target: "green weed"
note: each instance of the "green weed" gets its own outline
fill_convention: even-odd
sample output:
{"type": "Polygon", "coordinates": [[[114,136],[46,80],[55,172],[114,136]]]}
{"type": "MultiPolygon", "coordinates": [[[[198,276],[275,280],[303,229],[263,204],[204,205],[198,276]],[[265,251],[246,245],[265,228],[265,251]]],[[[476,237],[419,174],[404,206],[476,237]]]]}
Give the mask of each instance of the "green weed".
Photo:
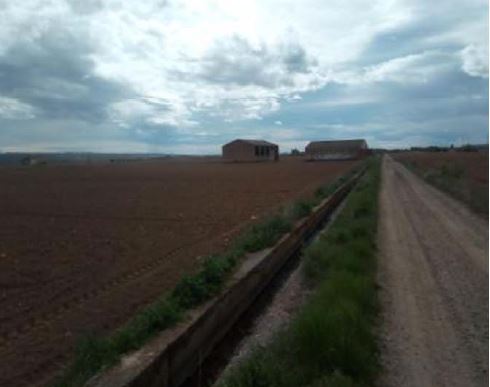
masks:
{"type": "Polygon", "coordinates": [[[303,200],[305,199],[297,201],[290,206],[285,209],[284,213],[284,217],[288,220],[292,222],[303,218],[309,215],[314,207],[319,204],[317,200],[303,200]]]}
{"type": "Polygon", "coordinates": [[[313,295],[286,329],[280,333],[268,346],[258,348],[219,382],[218,387],[253,387],[257,386],[294,387],[306,386],[311,387],[347,387],[363,385],[372,385],[378,369],[378,349],[373,329],[378,311],[375,281],[376,264],[375,253],[375,241],[377,222],[377,198],[379,183],[379,160],[373,160],[361,184],[349,195],[346,205],[329,230],[303,252],[304,274],[313,291],[313,295]]]}
{"type": "Polygon", "coordinates": [[[291,223],[283,217],[278,215],[266,220],[262,223],[251,226],[237,241],[237,246],[247,252],[256,252],[272,245],[279,240],[282,235],[290,231],[291,227],[291,223]]]}
{"type": "MultiPolygon", "coordinates": [[[[236,240],[228,251],[220,255],[211,256],[204,260],[201,270],[195,274],[186,276],[178,283],[172,292],[146,307],[122,327],[107,337],[95,337],[90,335],[80,340],[77,346],[74,360],[63,376],[55,383],[55,387],[73,387],[82,386],[91,376],[105,368],[117,363],[124,354],[139,348],[158,333],[173,326],[183,319],[186,311],[207,301],[218,294],[239,260],[247,252],[255,252],[273,245],[286,233],[290,230],[293,222],[308,215],[319,202],[318,198],[296,202],[285,212],[267,219],[246,229],[236,240]]],[[[280,370],[280,366],[267,363],[266,359],[273,359],[265,352],[257,363],[250,359],[247,367],[240,371],[244,380],[249,380],[249,386],[270,386],[265,382],[281,379],[274,370],[280,370]],[[270,372],[267,379],[259,378],[265,371],[270,372]]],[[[322,195],[333,192],[356,171],[354,171],[336,181],[332,186],[323,187],[322,195]]]]}
{"type": "Polygon", "coordinates": [[[400,160],[406,167],[440,190],[444,191],[456,199],[464,203],[475,212],[483,215],[488,216],[489,201],[488,198],[488,184],[482,184],[481,182],[475,181],[470,177],[464,166],[456,162],[444,164],[436,168],[425,170],[415,162],[400,160]]]}

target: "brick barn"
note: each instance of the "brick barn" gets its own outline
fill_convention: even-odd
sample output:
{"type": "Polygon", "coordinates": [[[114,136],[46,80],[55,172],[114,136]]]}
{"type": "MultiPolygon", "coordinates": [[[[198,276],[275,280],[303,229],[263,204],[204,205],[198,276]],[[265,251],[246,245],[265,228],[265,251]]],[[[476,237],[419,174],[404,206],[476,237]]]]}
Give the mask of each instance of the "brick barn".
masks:
{"type": "Polygon", "coordinates": [[[224,159],[228,161],[239,162],[264,161],[277,161],[279,158],[279,149],[278,145],[262,140],[237,139],[222,146],[222,154],[224,159]]]}
{"type": "Polygon", "coordinates": [[[309,160],[349,160],[361,158],[369,154],[367,143],[364,139],[354,139],[352,140],[317,141],[310,142],[305,149],[305,154],[309,160]]]}

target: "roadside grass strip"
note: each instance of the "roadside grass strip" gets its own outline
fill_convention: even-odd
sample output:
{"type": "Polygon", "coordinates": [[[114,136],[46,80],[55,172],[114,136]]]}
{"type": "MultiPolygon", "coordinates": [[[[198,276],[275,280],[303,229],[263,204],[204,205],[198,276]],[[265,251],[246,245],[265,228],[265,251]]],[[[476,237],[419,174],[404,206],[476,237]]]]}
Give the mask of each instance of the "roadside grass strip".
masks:
{"type": "Polygon", "coordinates": [[[414,161],[406,161],[395,159],[401,162],[404,166],[423,179],[437,188],[447,193],[456,199],[464,203],[475,212],[488,216],[489,211],[488,186],[472,180],[469,175],[469,171],[462,165],[455,162],[448,162],[436,168],[425,170],[414,161]]]}
{"type": "Polygon", "coordinates": [[[380,159],[371,159],[366,173],[348,197],[345,206],[330,228],[304,251],[304,279],[312,289],[311,297],[285,329],[276,334],[271,343],[255,348],[251,355],[229,370],[218,383],[218,387],[298,387],[302,386],[317,387],[325,386],[332,387],[365,386],[373,385],[379,367],[377,342],[374,330],[378,309],[375,279],[376,267],[376,239],[378,194],[380,179],[380,159]]]}
{"type": "Polygon", "coordinates": [[[247,253],[255,252],[274,245],[283,235],[290,231],[295,222],[311,213],[312,209],[358,172],[362,166],[358,166],[330,184],[320,187],[315,193],[314,197],[308,200],[302,199],[283,209],[277,214],[249,227],[238,237],[227,251],[221,254],[209,256],[205,259],[201,269],[196,274],[184,276],[171,292],[152,303],[141,311],[122,327],[106,337],[88,336],[81,339],[76,347],[74,360],[64,373],[55,383],[54,387],[75,387],[82,386],[95,374],[118,363],[123,355],[140,348],[150,339],[162,331],[172,327],[185,319],[185,312],[204,303],[220,292],[241,258],[247,253]]]}

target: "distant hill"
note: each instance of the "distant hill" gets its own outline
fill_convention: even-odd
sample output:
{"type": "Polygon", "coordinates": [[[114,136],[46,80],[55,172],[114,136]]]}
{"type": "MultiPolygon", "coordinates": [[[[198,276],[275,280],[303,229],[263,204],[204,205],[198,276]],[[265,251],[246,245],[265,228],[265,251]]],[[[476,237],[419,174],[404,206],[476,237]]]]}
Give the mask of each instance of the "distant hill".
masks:
{"type": "Polygon", "coordinates": [[[78,165],[100,163],[127,162],[154,158],[169,157],[169,155],[161,154],[124,154],[102,153],[35,153],[13,152],[9,152],[5,153],[0,153],[0,165],[5,166],[16,166],[25,165],[26,158],[37,160],[37,164],[59,165],[70,164],[78,165]]]}

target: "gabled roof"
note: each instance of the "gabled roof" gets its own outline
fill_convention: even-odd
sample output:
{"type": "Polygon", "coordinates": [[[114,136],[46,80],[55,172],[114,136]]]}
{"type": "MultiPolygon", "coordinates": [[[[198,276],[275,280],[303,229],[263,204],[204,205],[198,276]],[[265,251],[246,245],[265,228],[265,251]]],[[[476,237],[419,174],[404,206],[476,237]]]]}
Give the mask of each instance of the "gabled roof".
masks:
{"type": "Polygon", "coordinates": [[[244,139],[236,139],[224,145],[226,145],[237,142],[242,142],[250,144],[256,146],[278,146],[275,144],[264,140],[244,139]]]}
{"type": "Polygon", "coordinates": [[[342,140],[320,141],[313,141],[308,144],[306,148],[323,148],[342,149],[346,149],[359,148],[365,145],[367,145],[365,139],[352,139],[350,140],[342,140]]]}

